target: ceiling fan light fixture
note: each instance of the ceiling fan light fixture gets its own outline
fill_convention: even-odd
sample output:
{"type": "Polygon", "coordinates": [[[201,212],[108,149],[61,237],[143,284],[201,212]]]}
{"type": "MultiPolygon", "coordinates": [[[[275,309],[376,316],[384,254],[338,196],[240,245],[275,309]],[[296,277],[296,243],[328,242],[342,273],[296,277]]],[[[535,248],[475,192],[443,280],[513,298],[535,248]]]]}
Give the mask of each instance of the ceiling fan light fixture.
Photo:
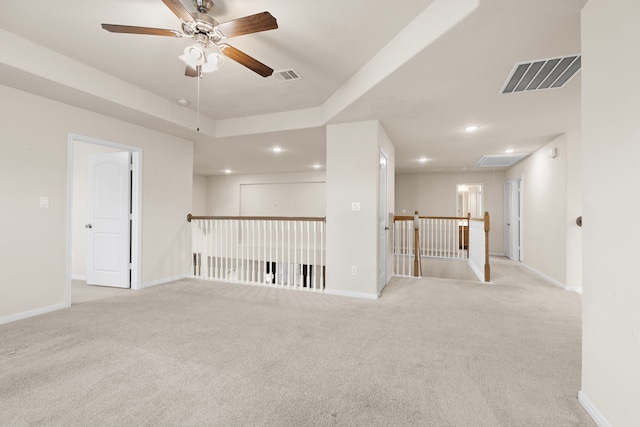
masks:
{"type": "Polygon", "coordinates": [[[201,72],[206,73],[214,72],[220,69],[224,62],[224,56],[217,52],[212,52],[206,55],[206,59],[204,63],[201,67],[201,72]]]}
{"type": "Polygon", "coordinates": [[[206,59],[204,48],[199,44],[195,44],[186,47],[183,54],[179,58],[191,67],[195,69],[196,67],[201,66],[205,63],[206,59]]]}

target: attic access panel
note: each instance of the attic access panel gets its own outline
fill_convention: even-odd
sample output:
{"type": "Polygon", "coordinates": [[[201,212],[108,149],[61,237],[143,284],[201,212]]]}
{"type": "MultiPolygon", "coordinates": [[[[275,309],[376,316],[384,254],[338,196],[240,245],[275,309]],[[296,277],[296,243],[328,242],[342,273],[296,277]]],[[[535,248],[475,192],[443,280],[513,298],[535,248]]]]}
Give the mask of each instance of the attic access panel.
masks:
{"type": "Polygon", "coordinates": [[[529,155],[530,154],[524,153],[516,153],[514,154],[485,155],[474,165],[477,167],[508,167],[514,165],[529,155]]]}

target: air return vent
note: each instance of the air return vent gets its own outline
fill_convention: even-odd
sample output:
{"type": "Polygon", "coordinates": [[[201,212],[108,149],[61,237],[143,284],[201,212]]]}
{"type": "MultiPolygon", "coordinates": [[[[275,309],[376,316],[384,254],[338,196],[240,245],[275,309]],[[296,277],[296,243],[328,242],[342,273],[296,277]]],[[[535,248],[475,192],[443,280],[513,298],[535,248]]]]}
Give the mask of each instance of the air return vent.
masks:
{"type": "Polygon", "coordinates": [[[289,70],[283,70],[275,71],[273,74],[278,81],[283,82],[291,81],[296,80],[302,79],[302,78],[296,71],[292,69],[287,69],[289,70]]]}
{"type": "Polygon", "coordinates": [[[530,155],[526,153],[515,153],[513,154],[487,155],[482,156],[475,166],[478,167],[506,167],[511,166],[517,163],[521,160],[530,155]]]}
{"type": "Polygon", "coordinates": [[[501,93],[505,94],[536,90],[559,88],[563,87],[581,68],[581,55],[577,54],[563,57],[520,63],[515,65],[503,87],[501,93]]]}

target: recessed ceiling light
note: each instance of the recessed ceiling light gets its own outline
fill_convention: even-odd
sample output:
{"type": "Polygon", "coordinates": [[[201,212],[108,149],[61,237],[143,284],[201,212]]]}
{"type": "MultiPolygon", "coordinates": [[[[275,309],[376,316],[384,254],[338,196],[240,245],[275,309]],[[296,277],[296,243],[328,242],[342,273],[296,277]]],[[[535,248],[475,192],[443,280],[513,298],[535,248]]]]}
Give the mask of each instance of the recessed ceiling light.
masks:
{"type": "Polygon", "coordinates": [[[275,147],[273,147],[272,150],[273,152],[278,153],[282,151],[282,148],[277,146],[275,147]]]}
{"type": "Polygon", "coordinates": [[[516,150],[512,149],[507,149],[506,148],[505,153],[512,153],[516,150]]]}
{"type": "Polygon", "coordinates": [[[478,130],[479,128],[479,126],[475,125],[468,125],[470,126],[466,126],[465,129],[466,132],[474,132],[478,130]]]}
{"type": "Polygon", "coordinates": [[[321,165],[316,163],[317,164],[313,164],[312,167],[317,169],[321,167],[321,165]]]}
{"type": "Polygon", "coordinates": [[[223,171],[227,174],[230,174],[232,171],[230,169],[226,169],[223,171]]]}
{"type": "Polygon", "coordinates": [[[183,106],[183,107],[188,105],[189,103],[190,102],[186,99],[182,98],[178,98],[176,102],[177,102],[178,105],[183,106]]]}
{"type": "Polygon", "coordinates": [[[428,159],[425,157],[421,157],[419,160],[419,162],[423,163],[427,162],[428,159]]]}

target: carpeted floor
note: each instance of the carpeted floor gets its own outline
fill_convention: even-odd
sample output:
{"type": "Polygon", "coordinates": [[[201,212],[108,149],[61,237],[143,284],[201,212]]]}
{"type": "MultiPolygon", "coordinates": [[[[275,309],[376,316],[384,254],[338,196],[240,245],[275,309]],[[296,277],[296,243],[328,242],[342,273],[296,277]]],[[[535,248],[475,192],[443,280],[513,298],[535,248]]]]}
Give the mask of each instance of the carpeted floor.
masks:
{"type": "Polygon", "coordinates": [[[189,280],[82,302],[64,310],[0,326],[0,425],[115,426],[594,426],[576,399],[580,386],[581,342],[581,296],[543,282],[524,267],[506,261],[492,264],[495,285],[443,279],[393,279],[378,302],[295,291],[189,280]]]}

